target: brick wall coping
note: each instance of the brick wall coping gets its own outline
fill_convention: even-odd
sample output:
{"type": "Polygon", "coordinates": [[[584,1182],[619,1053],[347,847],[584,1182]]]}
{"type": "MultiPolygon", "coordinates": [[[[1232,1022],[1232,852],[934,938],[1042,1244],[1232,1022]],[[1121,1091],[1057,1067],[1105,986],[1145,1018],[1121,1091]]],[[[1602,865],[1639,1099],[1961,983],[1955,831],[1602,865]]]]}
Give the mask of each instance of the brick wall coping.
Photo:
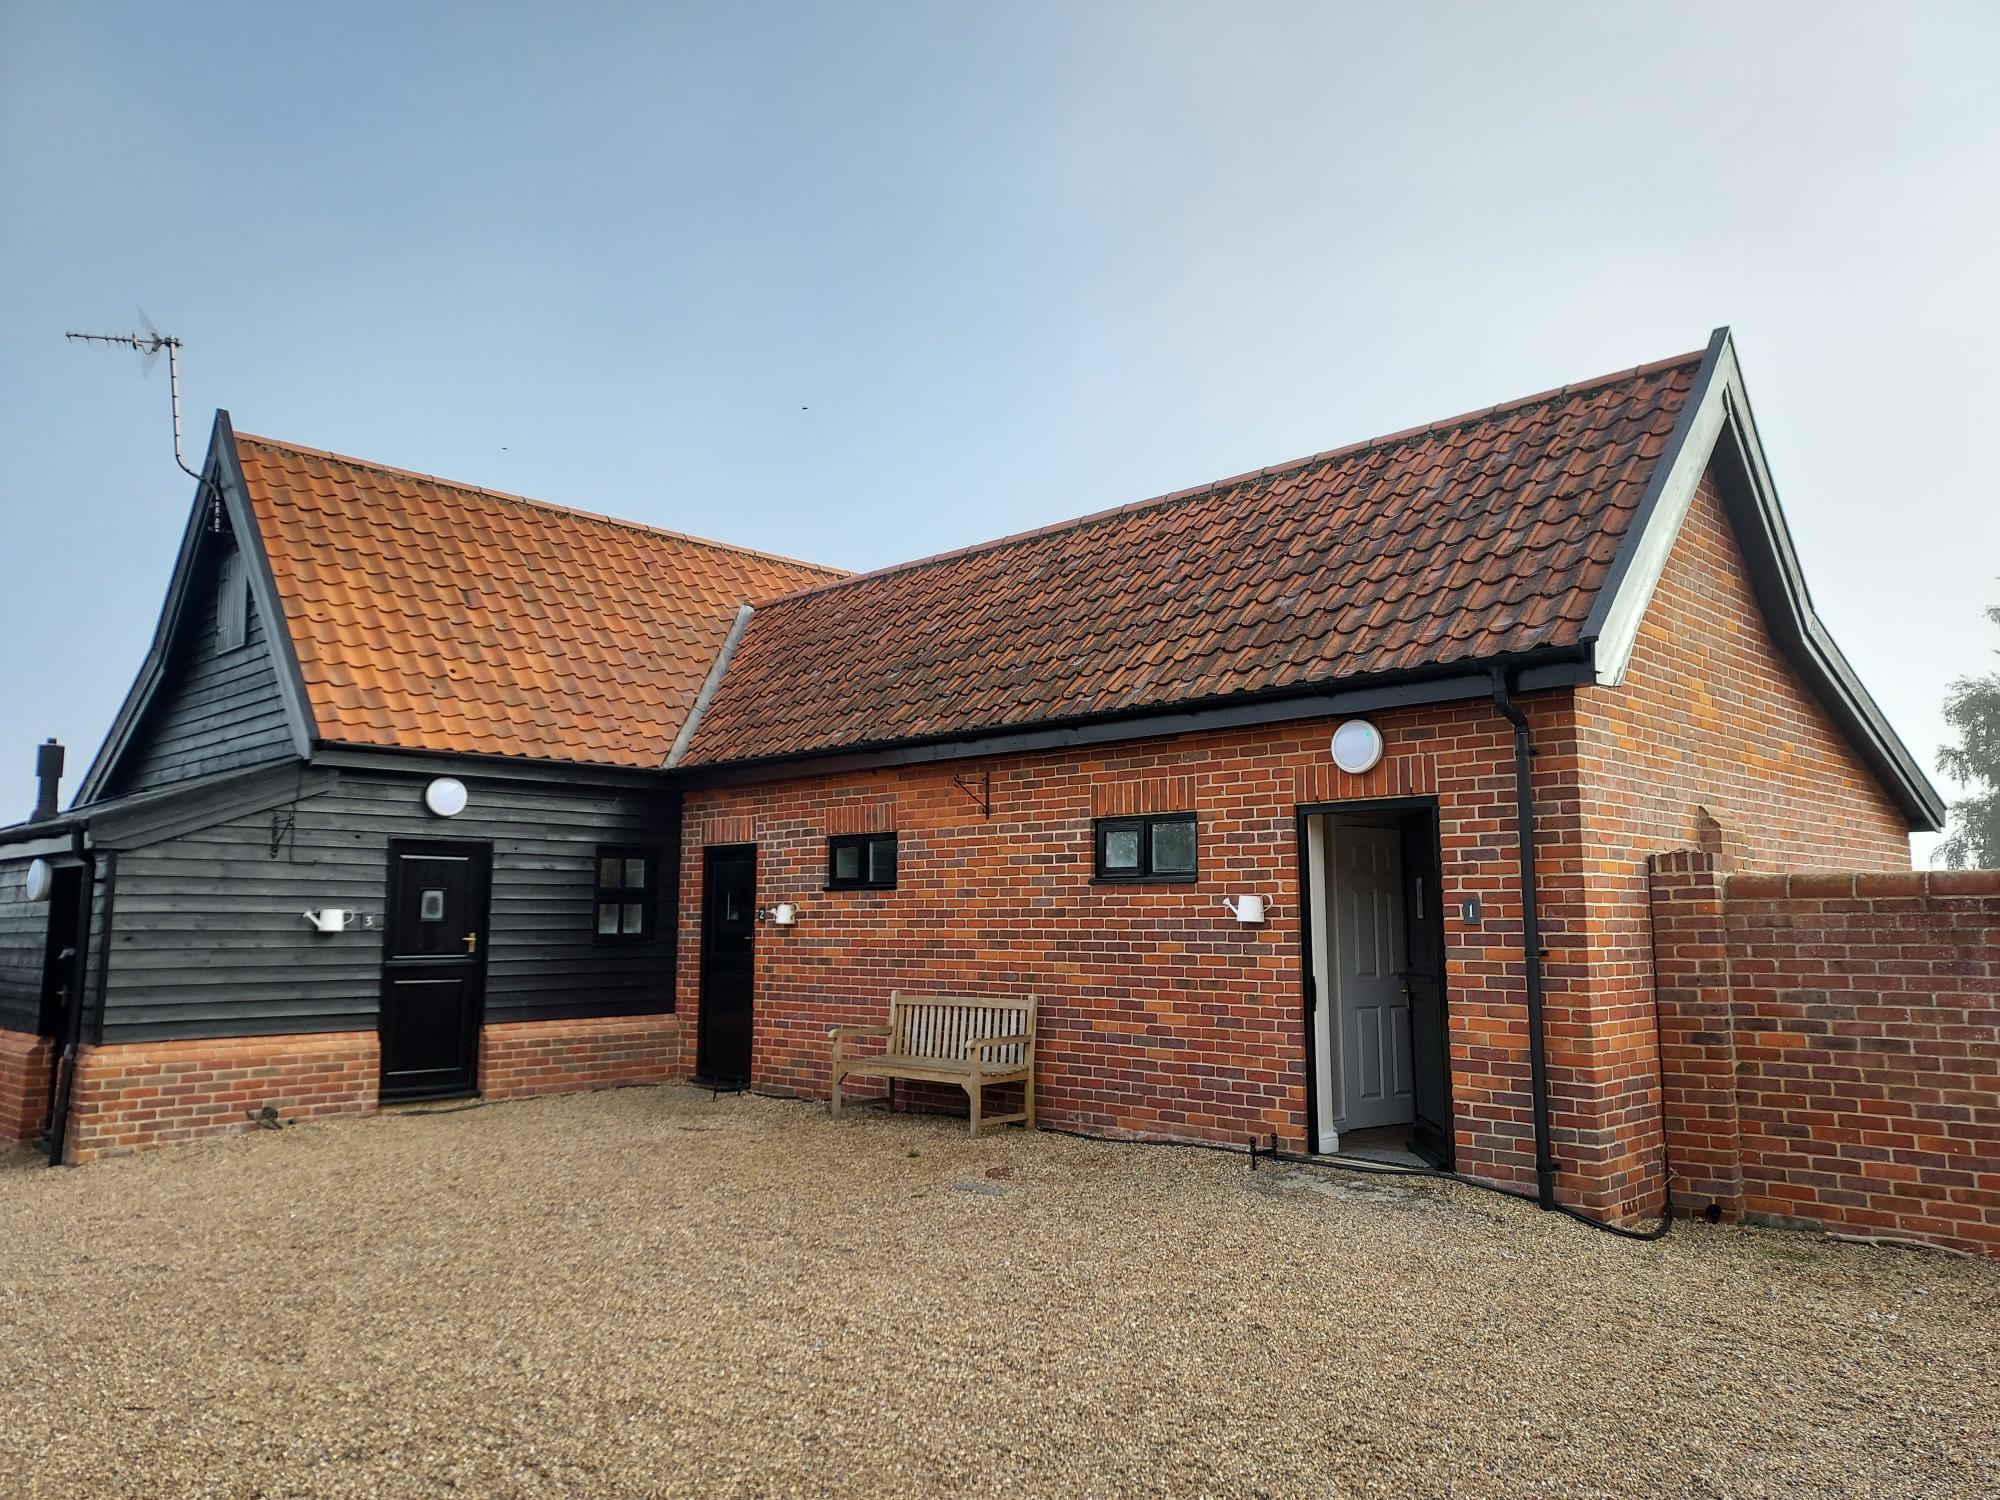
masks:
{"type": "Polygon", "coordinates": [[[662,1026],[676,1024],[679,1018],[673,1010],[620,1016],[504,1022],[492,1022],[483,1027],[483,1032],[501,1037],[523,1037],[541,1035],[580,1036],[599,1036],[652,1030],[662,1026]]]}
{"type": "Polygon", "coordinates": [[[1777,875],[1745,874],[1724,876],[1729,899],[1845,898],[2000,895],[2000,870],[1917,870],[1874,873],[1808,871],[1777,875]]]}

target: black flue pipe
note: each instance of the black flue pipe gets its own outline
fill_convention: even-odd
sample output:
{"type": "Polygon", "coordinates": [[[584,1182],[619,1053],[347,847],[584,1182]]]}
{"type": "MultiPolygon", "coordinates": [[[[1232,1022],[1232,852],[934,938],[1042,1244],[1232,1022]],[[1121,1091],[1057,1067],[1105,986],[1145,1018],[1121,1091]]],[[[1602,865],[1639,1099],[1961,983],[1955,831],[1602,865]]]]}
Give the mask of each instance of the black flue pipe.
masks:
{"type": "Polygon", "coordinates": [[[59,785],[64,769],[65,751],[63,745],[52,737],[37,747],[36,765],[37,797],[31,821],[40,822],[56,817],[59,805],[59,785]]]}
{"type": "Polygon", "coordinates": [[[1523,946],[1538,1206],[1545,1210],[1556,1210],[1555,1163],[1552,1151],[1544,1018],[1542,956],[1539,921],[1532,778],[1532,746],[1528,721],[1513,699],[1506,670],[1497,667],[1492,670],[1493,704],[1513,725],[1520,885],[1523,915],[1523,946]]]}

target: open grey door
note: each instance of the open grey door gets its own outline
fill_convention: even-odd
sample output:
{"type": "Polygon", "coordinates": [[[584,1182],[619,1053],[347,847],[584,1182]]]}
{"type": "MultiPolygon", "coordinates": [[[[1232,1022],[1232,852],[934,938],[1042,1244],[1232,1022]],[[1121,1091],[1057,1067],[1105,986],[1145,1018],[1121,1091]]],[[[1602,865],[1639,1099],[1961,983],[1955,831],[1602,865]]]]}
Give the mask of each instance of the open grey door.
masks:
{"type": "Polygon", "coordinates": [[[1334,962],[1340,1019],[1340,1051],[1346,1131],[1406,1123],[1412,1118],[1410,999],[1405,983],[1401,880],[1401,838],[1398,828],[1339,823],[1334,830],[1334,962]]]}

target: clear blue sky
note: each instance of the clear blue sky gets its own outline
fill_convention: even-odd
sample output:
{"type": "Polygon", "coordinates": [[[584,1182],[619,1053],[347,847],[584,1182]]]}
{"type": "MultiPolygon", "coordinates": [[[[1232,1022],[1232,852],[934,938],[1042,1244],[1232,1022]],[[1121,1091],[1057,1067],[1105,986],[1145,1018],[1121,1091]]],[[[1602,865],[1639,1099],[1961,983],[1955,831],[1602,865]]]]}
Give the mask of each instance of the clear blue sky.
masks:
{"type": "Polygon", "coordinates": [[[842,565],[868,567],[1150,495],[1700,346],[1716,323],[1734,324],[1776,473],[1821,613],[1923,762],[1934,756],[1947,680],[1994,664],[1982,606],[2000,599],[2000,500],[1989,453],[2000,339],[2000,7],[1968,5],[1577,7],[1212,4],[551,6],[98,4],[0,3],[0,541],[12,645],[0,660],[0,821],[28,810],[32,740],[62,736],[80,773],[143,655],[192,488],[170,463],[163,371],[142,382],[134,355],[65,345],[64,329],[126,330],[138,305],[183,340],[191,444],[223,405],[244,429],[842,565]]]}

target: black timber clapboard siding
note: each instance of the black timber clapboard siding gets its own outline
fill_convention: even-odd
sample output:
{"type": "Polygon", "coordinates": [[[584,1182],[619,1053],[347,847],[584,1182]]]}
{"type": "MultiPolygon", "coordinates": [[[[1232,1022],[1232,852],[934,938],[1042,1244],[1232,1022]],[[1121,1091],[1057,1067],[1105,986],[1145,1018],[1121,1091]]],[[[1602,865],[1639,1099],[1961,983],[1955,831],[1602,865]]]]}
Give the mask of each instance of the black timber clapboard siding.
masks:
{"type": "Polygon", "coordinates": [[[28,858],[0,860],[0,1028],[34,1033],[41,1025],[41,986],[50,904],[29,902],[24,891],[28,858]]]}
{"type": "Polygon", "coordinates": [[[421,802],[427,775],[342,769],[333,788],[298,800],[284,832],[285,807],[237,816],[119,853],[102,1036],[108,1042],[376,1028],[378,1021],[388,848],[391,837],[487,840],[494,846],[485,1017],[490,1022],[655,1013],[673,1009],[675,892],[661,889],[656,943],[599,945],[594,938],[595,857],[598,844],[658,848],[663,881],[678,868],[678,798],[674,793],[480,777],[475,768],[441,761],[435,774],[456,774],[470,787],[470,807],[452,820],[428,816],[421,802]],[[323,936],[313,931],[301,913],[328,906],[373,915],[376,925],[323,936]],[[284,833],[273,857],[274,829],[284,833]]]}
{"type": "Polygon", "coordinates": [[[231,538],[205,533],[189,581],[189,597],[167,653],[163,676],[102,794],[115,797],[212,773],[284,758],[295,754],[269,634],[260,611],[250,602],[244,644],[228,650],[218,649],[219,581],[225,559],[236,555],[231,538]]]}

